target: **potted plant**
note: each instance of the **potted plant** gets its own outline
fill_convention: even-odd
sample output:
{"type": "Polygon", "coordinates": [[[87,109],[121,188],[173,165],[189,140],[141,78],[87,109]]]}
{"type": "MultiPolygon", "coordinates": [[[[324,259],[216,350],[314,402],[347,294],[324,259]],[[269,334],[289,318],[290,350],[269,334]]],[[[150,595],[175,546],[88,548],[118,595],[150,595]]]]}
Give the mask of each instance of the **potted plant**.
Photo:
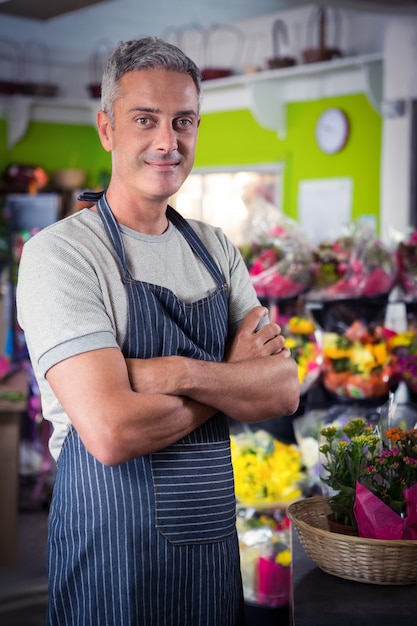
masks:
{"type": "Polygon", "coordinates": [[[389,428],[385,434],[385,439],[382,443],[382,450],[373,457],[367,464],[356,488],[356,495],[354,510],[360,536],[377,539],[417,539],[417,428],[406,431],[400,428],[389,428]]]}
{"type": "MultiPolygon", "coordinates": [[[[380,440],[371,427],[361,418],[351,419],[345,426],[339,428],[333,425],[325,427],[320,432],[322,443],[319,448],[324,472],[321,477],[322,482],[331,488],[332,492],[329,503],[332,512],[331,521],[350,528],[353,534],[357,529],[357,524],[354,512],[354,507],[356,495],[356,485],[363,475],[368,462],[372,459],[375,452],[380,445],[380,440]]],[[[345,532],[349,532],[347,528],[345,532]]]]}
{"type": "MultiPolygon", "coordinates": [[[[390,428],[382,434],[378,428],[372,429],[361,417],[348,422],[341,430],[333,426],[323,428],[320,433],[324,441],[320,448],[323,460],[324,475],[320,479],[333,490],[329,503],[333,519],[342,524],[352,526],[359,536],[380,539],[417,539],[417,429],[404,430],[400,428],[390,428]]],[[[343,532],[339,529],[335,532],[343,532]]]]}

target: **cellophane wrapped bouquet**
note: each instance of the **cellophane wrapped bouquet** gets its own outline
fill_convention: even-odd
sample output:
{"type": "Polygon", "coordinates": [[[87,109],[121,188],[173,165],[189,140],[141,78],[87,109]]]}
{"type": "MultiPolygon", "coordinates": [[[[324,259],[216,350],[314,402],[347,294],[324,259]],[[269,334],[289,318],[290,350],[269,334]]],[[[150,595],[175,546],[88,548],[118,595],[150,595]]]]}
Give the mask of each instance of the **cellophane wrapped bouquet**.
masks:
{"type": "Polygon", "coordinates": [[[316,336],[316,325],[311,316],[304,312],[304,314],[291,316],[283,325],[283,332],[286,338],[286,346],[291,350],[291,355],[297,363],[298,374],[301,387],[300,392],[302,396],[309,391],[316,383],[319,379],[321,373],[322,363],[322,350],[319,342],[316,336]]]}
{"type": "Polygon", "coordinates": [[[397,279],[397,257],[395,251],[379,239],[371,227],[362,223],[351,223],[346,233],[332,242],[323,242],[313,249],[313,274],[309,298],[316,300],[329,300],[368,297],[389,293],[397,279]]]}
{"type": "Polygon", "coordinates": [[[286,504],[302,496],[302,482],[305,478],[300,452],[295,445],[283,443],[264,430],[251,431],[250,429],[231,435],[231,446],[237,501],[237,528],[239,539],[243,585],[245,600],[259,605],[273,607],[287,605],[290,599],[291,561],[289,521],[286,515],[286,504]]]}
{"type": "Polygon", "coordinates": [[[322,337],[323,365],[322,381],[325,388],[340,398],[350,398],[358,400],[376,398],[384,398],[394,386],[396,381],[394,360],[389,347],[389,332],[382,326],[378,325],[366,324],[359,320],[355,320],[346,330],[343,334],[331,332],[323,332],[322,337]]]}
{"type": "Polygon", "coordinates": [[[258,297],[265,299],[271,298],[278,299],[292,298],[306,290],[310,284],[312,272],[312,252],[306,237],[295,221],[285,216],[281,215],[275,224],[271,225],[266,232],[256,232],[252,234],[253,239],[241,246],[240,250],[247,266],[258,297]]]}
{"type": "Polygon", "coordinates": [[[417,395],[417,311],[407,315],[407,329],[402,332],[393,332],[389,338],[389,348],[392,355],[395,377],[398,382],[404,382],[409,391],[413,395],[417,395]]]}
{"type": "Polygon", "coordinates": [[[394,233],[397,240],[398,284],[397,299],[403,301],[406,312],[406,328],[400,332],[394,333],[390,340],[390,348],[395,360],[397,381],[403,381],[411,394],[415,397],[417,393],[417,229],[413,228],[404,233],[394,233]]]}
{"type": "Polygon", "coordinates": [[[398,283],[406,300],[411,301],[417,301],[417,229],[413,229],[402,237],[398,243],[397,248],[398,276],[398,283]]]}

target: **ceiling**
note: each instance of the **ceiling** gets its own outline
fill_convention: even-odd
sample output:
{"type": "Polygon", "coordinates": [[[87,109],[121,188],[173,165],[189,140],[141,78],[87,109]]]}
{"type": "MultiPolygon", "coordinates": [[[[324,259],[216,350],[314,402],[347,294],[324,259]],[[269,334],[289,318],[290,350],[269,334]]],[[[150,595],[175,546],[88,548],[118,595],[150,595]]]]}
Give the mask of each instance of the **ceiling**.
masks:
{"type": "Polygon", "coordinates": [[[0,0],[0,14],[5,14],[13,16],[38,20],[44,21],[77,10],[90,6],[104,2],[106,0],[50,0],[46,2],[30,0],[0,0]]]}
{"type": "MultiPolygon", "coordinates": [[[[43,21],[94,5],[106,3],[107,0],[23,0],[0,0],[0,14],[43,21]]],[[[349,8],[378,11],[383,12],[387,11],[392,12],[408,12],[417,13],[417,0],[329,0],[324,4],[338,6],[342,8],[349,8]]],[[[314,4],[314,0],[276,0],[276,10],[287,9],[295,6],[293,4],[302,5],[314,4]]],[[[239,14],[240,10],[239,3],[236,3],[236,21],[240,18],[239,14]]],[[[195,0],[205,4],[208,0],[195,0]]],[[[163,15],[160,19],[164,19],[163,15]]]]}

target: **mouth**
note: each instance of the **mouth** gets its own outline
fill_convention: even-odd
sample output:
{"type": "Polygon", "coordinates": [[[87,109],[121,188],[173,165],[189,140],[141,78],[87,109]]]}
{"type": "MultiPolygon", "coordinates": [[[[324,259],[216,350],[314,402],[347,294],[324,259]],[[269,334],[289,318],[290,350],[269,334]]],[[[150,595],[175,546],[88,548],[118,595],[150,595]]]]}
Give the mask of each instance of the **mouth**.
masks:
{"type": "Polygon", "coordinates": [[[165,171],[172,171],[176,169],[179,164],[178,160],[174,162],[172,161],[165,161],[163,162],[147,162],[147,165],[153,169],[164,172],[165,171]]]}
{"type": "Polygon", "coordinates": [[[178,167],[181,162],[181,158],[176,155],[171,154],[160,157],[145,159],[145,163],[151,168],[157,171],[165,172],[169,172],[174,170],[178,167]]]}

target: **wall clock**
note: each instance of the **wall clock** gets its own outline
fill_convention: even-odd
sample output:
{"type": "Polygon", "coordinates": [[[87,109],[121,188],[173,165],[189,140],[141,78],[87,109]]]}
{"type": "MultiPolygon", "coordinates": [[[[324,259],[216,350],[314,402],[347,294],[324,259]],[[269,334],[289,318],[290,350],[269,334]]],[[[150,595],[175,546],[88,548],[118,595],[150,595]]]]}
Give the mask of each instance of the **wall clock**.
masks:
{"type": "Polygon", "coordinates": [[[328,154],[334,154],[340,151],[345,146],[349,136],[349,121],[345,113],[340,108],[328,108],[320,115],[315,129],[317,144],[322,151],[328,154]]]}

